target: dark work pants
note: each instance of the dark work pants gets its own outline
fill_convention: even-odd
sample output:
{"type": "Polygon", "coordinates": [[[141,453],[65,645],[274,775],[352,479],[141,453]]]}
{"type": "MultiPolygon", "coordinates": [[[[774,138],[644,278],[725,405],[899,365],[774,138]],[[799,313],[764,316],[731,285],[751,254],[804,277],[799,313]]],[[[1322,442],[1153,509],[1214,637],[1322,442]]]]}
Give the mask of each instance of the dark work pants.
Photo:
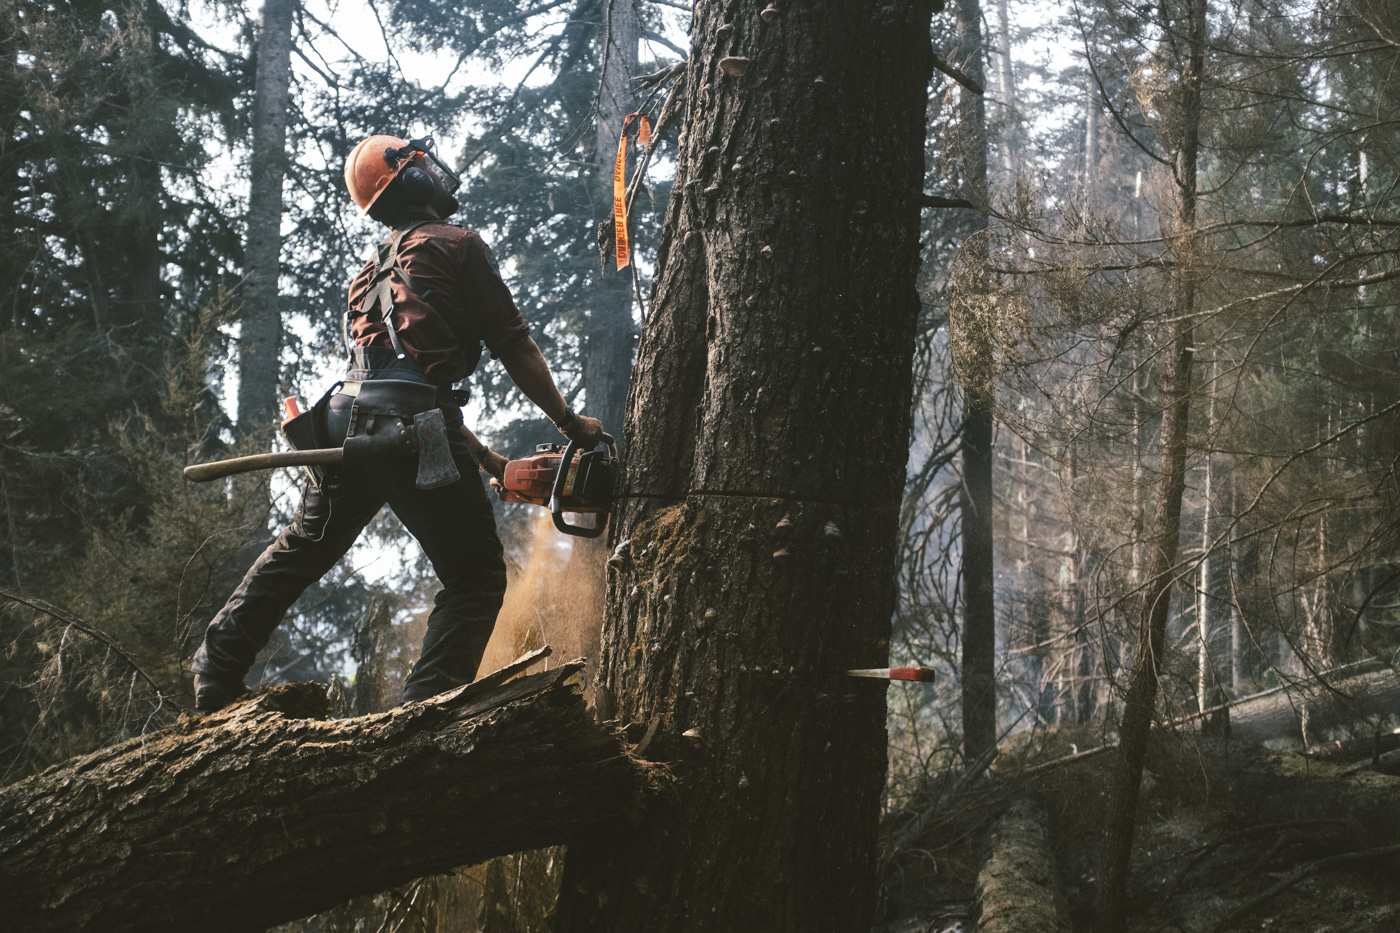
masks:
{"type": "Polygon", "coordinates": [[[420,656],[405,685],[405,701],[427,698],[472,680],[491,634],[506,588],[505,564],[491,506],[464,438],[455,435],[450,442],[461,480],[434,490],[416,489],[417,460],[411,456],[327,472],[322,490],[307,483],[293,520],[258,559],[210,625],[192,664],[193,671],[229,682],[241,682],[257,654],[297,597],[334,566],[385,502],[422,547],[443,586],[436,595],[420,656]]]}

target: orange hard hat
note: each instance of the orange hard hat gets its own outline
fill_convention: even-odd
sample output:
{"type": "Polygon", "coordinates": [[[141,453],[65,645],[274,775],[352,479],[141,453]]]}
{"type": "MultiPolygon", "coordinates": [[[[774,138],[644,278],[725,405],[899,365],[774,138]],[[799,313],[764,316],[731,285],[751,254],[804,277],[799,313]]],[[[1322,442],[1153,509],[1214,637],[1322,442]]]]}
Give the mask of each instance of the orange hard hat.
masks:
{"type": "Polygon", "coordinates": [[[367,214],[372,205],[403,169],[413,162],[412,156],[405,157],[400,153],[410,145],[407,139],[386,135],[374,135],[360,142],[352,151],[346,160],[344,172],[346,185],[353,199],[362,212],[367,214]]]}
{"type": "MultiPolygon", "coordinates": [[[[360,142],[352,151],[347,159],[344,172],[346,184],[357,206],[366,214],[378,198],[400,174],[416,163],[436,174],[446,195],[451,196],[461,184],[460,176],[436,155],[434,141],[431,136],[410,140],[388,135],[374,135],[360,142]]],[[[422,187],[430,194],[434,183],[427,174],[421,174],[421,179],[415,181],[410,174],[404,178],[422,187]]]]}

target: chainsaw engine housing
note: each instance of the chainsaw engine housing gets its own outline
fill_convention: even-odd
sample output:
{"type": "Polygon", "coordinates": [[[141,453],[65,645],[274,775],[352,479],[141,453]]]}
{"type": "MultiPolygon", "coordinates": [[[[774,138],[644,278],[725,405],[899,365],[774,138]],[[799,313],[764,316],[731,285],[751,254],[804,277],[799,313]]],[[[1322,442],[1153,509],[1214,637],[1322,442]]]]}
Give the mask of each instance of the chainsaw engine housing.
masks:
{"type": "Polygon", "coordinates": [[[614,485],[619,465],[615,444],[610,436],[604,435],[605,450],[579,451],[576,444],[540,444],[532,456],[507,462],[504,472],[504,484],[494,484],[500,501],[529,503],[549,507],[554,514],[556,527],[568,534],[592,537],[600,535],[607,524],[605,516],[592,528],[568,524],[562,520],[562,511],[606,515],[611,508],[614,485]],[[560,476],[561,463],[569,464],[564,477],[560,476]]]}

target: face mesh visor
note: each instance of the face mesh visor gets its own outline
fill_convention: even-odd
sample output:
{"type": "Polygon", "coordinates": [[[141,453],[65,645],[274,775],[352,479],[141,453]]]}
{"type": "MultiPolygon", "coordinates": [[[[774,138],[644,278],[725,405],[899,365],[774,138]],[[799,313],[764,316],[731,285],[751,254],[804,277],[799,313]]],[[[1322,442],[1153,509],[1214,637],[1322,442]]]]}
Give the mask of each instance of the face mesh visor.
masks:
{"type": "Polygon", "coordinates": [[[410,140],[407,146],[400,152],[410,157],[417,154],[422,154],[426,160],[432,164],[442,176],[446,192],[450,195],[455,194],[461,183],[460,176],[436,155],[433,137],[424,137],[418,139],[410,140]]]}

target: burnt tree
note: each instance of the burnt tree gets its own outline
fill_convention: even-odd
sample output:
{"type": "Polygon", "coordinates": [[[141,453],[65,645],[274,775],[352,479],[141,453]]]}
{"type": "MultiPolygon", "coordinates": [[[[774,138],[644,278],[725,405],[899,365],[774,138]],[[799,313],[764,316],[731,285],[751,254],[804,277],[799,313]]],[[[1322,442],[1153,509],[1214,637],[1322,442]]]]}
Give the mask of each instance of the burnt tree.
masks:
{"type": "Polygon", "coordinates": [[[328,721],[325,689],[313,684],[287,685],[208,717],[186,717],[169,730],[120,743],[0,790],[0,913],[8,930],[256,931],[327,908],[351,896],[377,892],[412,879],[510,852],[565,842],[596,824],[622,822],[639,812],[640,797],[658,785],[662,772],[629,756],[618,737],[592,724],[571,678],[577,663],[501,685],[497,676],[423,702],[356,719],[328,721]]]}
{"type": "Polygon", "coordinates": [[[699,4],[695,7],[684,95],[688,115],[625,423],[628,459],[611,539],[620,557],[610,574],[598,701],[650,737],[647,756],[678,763],[682,777],[676,793],[655,805],[638,834],[588,838],[570,847],[558,913],[562,929],[815,931],[868,929],[873,909],[877,809],[885,770],[885,699],[881,683],[843,678],[844,669],[885,665],[894,599],[895,535],[908,445],[926,92],[931,67],[928,2],[794,4],[699,4]]]}

